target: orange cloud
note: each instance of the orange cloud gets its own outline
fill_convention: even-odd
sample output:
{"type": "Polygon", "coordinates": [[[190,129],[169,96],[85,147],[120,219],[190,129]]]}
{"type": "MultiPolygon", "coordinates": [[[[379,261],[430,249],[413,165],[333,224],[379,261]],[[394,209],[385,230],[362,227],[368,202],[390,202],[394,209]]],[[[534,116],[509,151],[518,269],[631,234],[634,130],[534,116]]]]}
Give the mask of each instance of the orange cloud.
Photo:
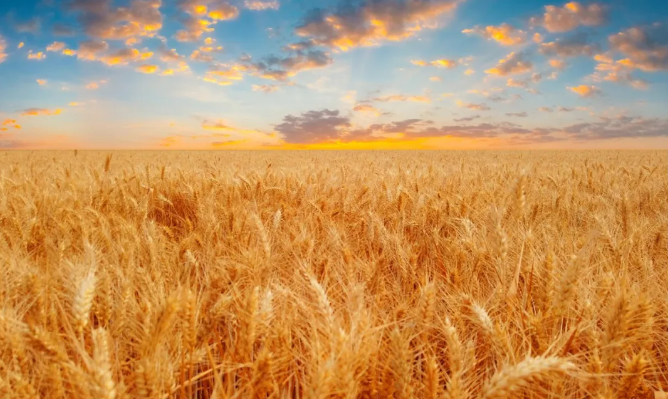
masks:
{"type": "Polygon", "coordinates": [[[62,52],[63,55],[72,56],[76,55],[76,51],[71,49],[64,49],[62,52]]]}
{"type": "Polygon", "coordinates": [[[1,125],[3,126],[14,125],[15,125],[17,121],[13,119],[7,119],[3,121],[1,125]]]}
{"type": "Polygon", "coordinates": [[[46,109],[33,108],[29,108],[22,111],[21,115],[24,116],[29,116],[50,115],[58,115],[63,111],[60,108],[52,110],[46,109]]]}
{"type": "Polygon", "coordinates": [[[603,80],[627,85],[640,90],[648,89],[648,82],[642,79],[637,78],[632,75],[634,68],[633,64],[629,66],[628,59],[624,59],[615,61],[602,56],[597,56],[595,60],[599,61],[596,67],[596,72],[591,76],[595,81],[599,81],[603,80]]]}
{"type": "Polygon", "coordinates": [[[280,5],[278,1],[274,0],[270,1],[248,0],[244,0],[244,7],[251,10],[258,11],[266,10],[270,9],[274,10],[278,10],[280,5]]]}
{"type": "Polygon", "coordinates": [[[525,80],[518,80],[510,78],[510,79],[507,80],[506,86],[511,87],[525,88],[528,87],[528,82],[525,80]]]}
{"type": "Polygon", "coordinates": [[[233,65],[221,65],[209,70],[202,79],[207,82],[214,83],[220,85],[229,85],[236,81],[243,80],[243,72],[249,70],[246,66],[238,64],[233,65]]]}
{"type": "Polygon", "coordinates": [[[247,142],[250,140],[229,140],[231,141],[219,142],[214,142],[210,145],[215,148],[227,146],[231,146],[247,142]]]}
{"type": "Polygon", "coordinates": [[[5,62],[3,61],[7,58],[7,54],[5,53],[7,46],[6,42],[0,34],[0,63],[5,62]]]}
{"type": "Polygon", "coordinates": [[[68,7],[71,11],[79,12],[79,19],[86,33],[90,36],[103,39],[122,40],[138,36],[153,37],[162,27],[162,15],[160,11],[162,0],[132,0],[128,7],[120,7],[115,9],[111,7],[112,1],[71,1],[68,7]]]}
{"type": "Polygon", "coordinates": [[[466,76],[467,75],[471,75],[475,73],[475,70],[474,70],[470,68],[469,68],[464,72],[466,76]]]}
{"type": "Polygon", "coordinates": [[[533,34],[533,41],[536,43],[542,43],[544,40],[544,36],[537,32],[533,34]]]}
{"type": "Polygon", "coordinates": [[[557,59],[550,59],[549,62],[550,66],[556,69],[561,70],[565,69],[566,65],[567,65],[565,61],[557,59]]]}
{"type": "Polygon", "coordinates": [[[20,42],[17,47],[18,49],[22,49],[20,48],[24,47],[24,42],[20,42]]]}
{"type": "Polygon", "coordinates": [[[261,91],[267,93],[276,92],[279,88],[279,87],[275,85],[252,85],[252,90],[255,91],[261,91]]]}
{"type": "Polygon", "coordinates": [[[176,68],[171,68],[163,70],[164,71],[160,74],[164,76],[169,75],[173,75],[177,73],[186,73],[190,72],[190,68],[188,64],[184,61],[180,61],[177,66],[176,68]]]}
{"type": "Polygon", "coordinates": [[[349,7],[340,9],[333,13],[319,12],[311,12],[307,13],[301,25],[297,27],[296,32],[299,36],[311,38],[314,44],[320,45],[344,51],[357,47],[375,46],[385,41],[401,41],[413,36],[422,29],[435,27],[434,20],[443,14],[454,11],[459,2],[455,0],[442,0],[436,1],[415,0],[408,2],[383,2],[379,1],[355,3],[349,7]]]}
{"type": "Polygon", "coordinates": [[[568,87],[567,89],[577,94],[581,97],[591,97],[602,93],[600,89],[595,86],[591,85],[580,85],[578,86],[572,87],[568,87]]]}
{"type": "Polygon", "coordinates": [[[458,64],[458,62],[454,60],[446,59],[438,59],[440,60],[435,60],[430,62],[430,64],[436,67],[443,68],[451,69],[456,67],[458,64]]]}
{"type": "Polygon", "coordinates": [[[141,59],[141,54],[138,49],[133,49],[125,48],[113,52],[103,56],[98,60],[110,66],[117,65],[125,65],[132,61],[135,61],[141,59]]]}
{"type": "Polygon", "coordinates": [[[65,47],[65,43],[55,41],[57,42],[54,42],[48,46],[47,45],[46,51],[53,52],[58,52],[64,49],[65,47]]]}
{"type": "Polygon", "coordinates": [[[456,103],[457,106],[470,109],[472,110],[483,111],[487,111],[491,109],[490,107],[485,104],[468,103],[458,100],[456,103]]]}
{"type": "Polygon", "coordinates": [[[93,90],[97,89],[102,85],[107,83],[107,81],[105,80],[101,80],[97,82],[92,82],[88,83],[85,87],[86,89],[93,90]]]}
{"type": "Polygon", "coordinates": [[[238,8],[228,3],[223,2],[213,6],[211,9],[210,7],[207,16],[212,19],[220,21],[231,20],[237,18],[239,14],[238,8]]]}
{"type": "Polygon", "coordinates": [[[378,109],[371,105],[367,104],[358,104],[360,105],[356,105],[353,109],[353,111],[358,112],[367,113],[371,114],[375,116],[379,116],[381,113],[378,109]]]}
{"type": "Polygon", "coordinates": [[[46,54],[42,53],[44,52],[32,53],[32,50],[31,50],[28,55],[28,59],[35,60],[42,60],[46,58],[46,54]]]}
{"type": "Polygon", "coordinates": [[[608,37],[611,49],[624,55],[624,59],[617,61],[619,63],[630,69],[639,69],[646,72],[668,71],[668,41],[666,33],[665,25],[657,24],[651,27],[634,27],[608,37]]]}
{"type": "Polygon", "coordinates": [[[71,102],[67,105],[74,107],[84,106],[86,104],[79,102],[71,102]]]}
{"type": "Polygon", "coordinates": [[[489,40],[493,40],[503,45],[508,46],[523,44],[526,40],[526,32],[513,27],[506,23],[496,26],[476,27],[472,29],[466,29],[462,31],[462,33],[469,34],[476,34],[489,40]]]}
{"type": "Polygon", "coordinates": [[[104,41],[98,41],[88,40],[80,43],[77,51],[76,52],[77,58],[92,61],[96,60],[98,57],[98,55],[104,52],[109,48],[108,44],[104,41]]]}
{"type": "Polygon", "coordinates": [[[138,67],[137,68],[138,71],[147,74],[152,74],[157,72],[158,70],[159,72],[159,67],[156,65],[151,65],[145,64],[138,67]]]}
{"type": "Polygon", "coordinates": [[[533,70],[533,63],[525,58],[524,53],[518,53],[512,52],[505,58],[500,60],[496,67],[485,70],[485,73],[500,76],[505,76],[513,74],[519,74],[533,70]]]}
{"type": "Polygon", "coordinates": [[[48,81],[45,79],[37,79],[36,82],[40,85],[42,86],[47,84],[48,81]]]}
{"type": "Polygon", "coordinates": [[[603,24],[607,21],[607,13],[605,7],[602,5],[594,3],[587,5],[583,5],[574,1],[568,3],[561,7],[551,5],[545,6],[545,12],[542,16],[531,19],[532,24],[536,26],[542,26],[548,31],[553,33],[570,31],[580,26],[599,26],[603,24]]]}
{"type": "Polygon", "coordinates": [[[212,0],[184,0],[180,2],[180,8],[189,15],[183,22],[185,29],[179,30],[174,36],[178,41],[185,42],[197,41],[206,32],[214,32],[213,25],[220,21],[231,20],[237,18],[239,14],[238,8],[232,5],[227,2],[217,1],[212,4],[212,0]]]}
{"type": "Polygon", "coordinates": [[[428,64],[426,61],[422,60],[411,60],[410,62],[414,65],[422,67],[427,66],[428,64]]]}
{"type": "Polygon", "coordinates": [[[413,102],[422,102],[427,103],[431,102],[431,98],[424,96],[420,96],[416,95],[412,96],[400,95],[389,95],[387,96],[377,97],[372,99],[371,101],[384,102],[404,102],[408,101],[413,102]]]}
{"type": "Polygon", "coordinates": [[[429,81],[441,82],[442,80],[442,78],[437,76],[433,76],[429,78],[431,80],[429,81]]]}

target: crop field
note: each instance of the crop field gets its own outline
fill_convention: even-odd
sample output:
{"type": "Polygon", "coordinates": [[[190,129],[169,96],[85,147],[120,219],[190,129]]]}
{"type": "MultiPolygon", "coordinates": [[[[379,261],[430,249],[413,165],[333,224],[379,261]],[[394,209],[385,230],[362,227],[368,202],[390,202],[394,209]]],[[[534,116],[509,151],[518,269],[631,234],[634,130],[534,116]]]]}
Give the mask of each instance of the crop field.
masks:
{"type": "Polygon", "coordinates": [[[0,154],[0,398],[431,398],[460,399],[653,398],[668,388],[668,154],[664,151],[386,152],[171,152],[13,151],[0,154]]]}

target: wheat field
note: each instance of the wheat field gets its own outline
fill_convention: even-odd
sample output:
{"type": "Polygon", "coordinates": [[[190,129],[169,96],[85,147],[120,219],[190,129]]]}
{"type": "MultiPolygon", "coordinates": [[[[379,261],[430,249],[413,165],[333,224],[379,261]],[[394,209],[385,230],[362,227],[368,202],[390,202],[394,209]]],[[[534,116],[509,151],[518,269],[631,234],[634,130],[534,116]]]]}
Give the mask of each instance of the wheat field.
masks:
{"type": "Polygon", "coordinates": [[[668,388],[668,156],[665,151],[515,152],[18,152],[0,152],[0,396],[4,398],[495,398],[652,398],[668,388]]]}

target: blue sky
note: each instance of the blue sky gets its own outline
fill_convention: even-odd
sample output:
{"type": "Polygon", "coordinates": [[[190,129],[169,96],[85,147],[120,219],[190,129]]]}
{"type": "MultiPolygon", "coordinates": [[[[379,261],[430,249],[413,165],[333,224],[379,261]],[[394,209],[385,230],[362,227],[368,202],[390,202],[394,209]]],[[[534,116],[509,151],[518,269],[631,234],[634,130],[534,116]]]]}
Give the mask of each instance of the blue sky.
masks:
{"type": "Polygon", "coordinates": [[[70,0],[0,1],[0,148],[165,148],[170,149],[275,148],[668,148],[668,11],[668,3],[656,1],[562,2],[491,0],[375,0],[361,1],[249,0],[70,0]]]}

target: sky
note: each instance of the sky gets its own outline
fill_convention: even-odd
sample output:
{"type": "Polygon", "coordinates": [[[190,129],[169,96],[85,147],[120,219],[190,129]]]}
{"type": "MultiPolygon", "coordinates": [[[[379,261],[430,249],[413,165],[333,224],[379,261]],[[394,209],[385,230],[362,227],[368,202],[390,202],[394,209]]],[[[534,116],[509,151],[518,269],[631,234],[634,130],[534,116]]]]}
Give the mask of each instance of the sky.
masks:
{"type": "Polygon", "coordinates": [[[668,2],[661,0],[615,0],[603,2],[547,2],[539,0],[0,0],[0,149],[668,149],[668,2]]]}

